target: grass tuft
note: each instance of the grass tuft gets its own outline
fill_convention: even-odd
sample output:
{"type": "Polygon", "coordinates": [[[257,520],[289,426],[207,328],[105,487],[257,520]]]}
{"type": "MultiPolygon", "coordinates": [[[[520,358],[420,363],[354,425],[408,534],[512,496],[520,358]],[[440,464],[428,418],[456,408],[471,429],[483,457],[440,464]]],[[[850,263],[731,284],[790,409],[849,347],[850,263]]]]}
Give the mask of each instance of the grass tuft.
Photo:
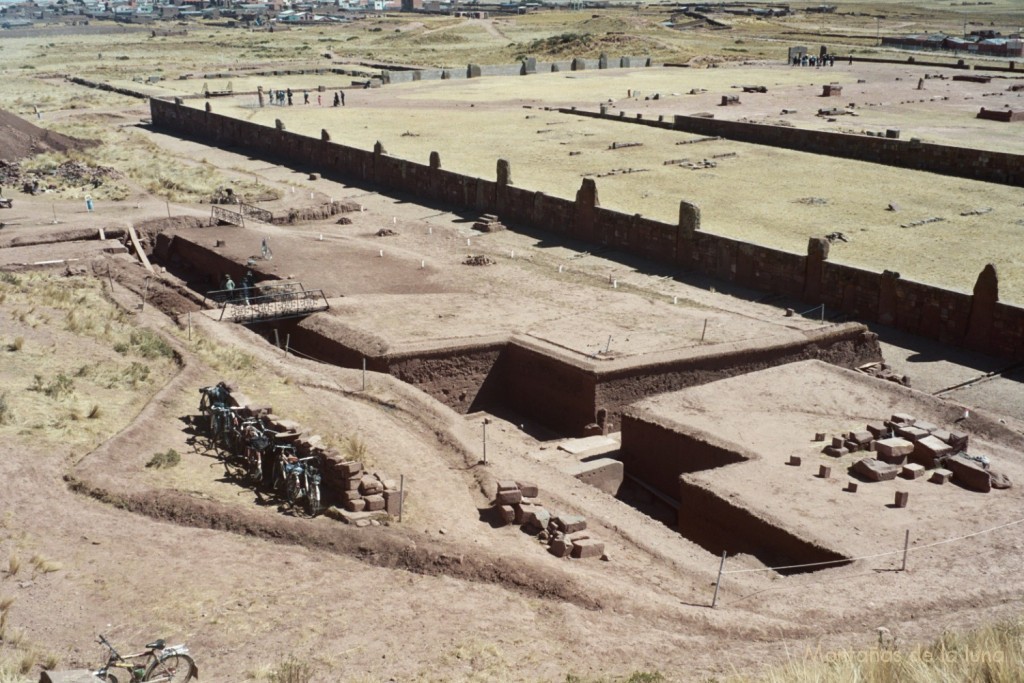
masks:
{"type": "Polygon", "coordinates": [[[8,575],[13,576],[17,575],[19,571],[21,566],[21,562],[20,558],[16,555],[10,555],[8,561],[8,575]]]}
{"type": "Polygon", "coordinates": [[[11,352],[16,352],[22,350],[24,343],[24,337],[19,336],[7,345],[7,350],[11,352]]]}
{"type": "Polygon", "coordinates": [[[145,464],[145,468],[162,469],[172,468],[180,463],[180,455],[175,449],[169,449],[168,451],[154,454],[150,460],[145,464]]]}
{"type": "Polygon", "coordinates": [[[313,668],[311,664],[297,659],[293,657],[289,657],[280,664],[270,675],[269,680],[273,683],[308,683],[312,680],[313,674],[313,668]]]}

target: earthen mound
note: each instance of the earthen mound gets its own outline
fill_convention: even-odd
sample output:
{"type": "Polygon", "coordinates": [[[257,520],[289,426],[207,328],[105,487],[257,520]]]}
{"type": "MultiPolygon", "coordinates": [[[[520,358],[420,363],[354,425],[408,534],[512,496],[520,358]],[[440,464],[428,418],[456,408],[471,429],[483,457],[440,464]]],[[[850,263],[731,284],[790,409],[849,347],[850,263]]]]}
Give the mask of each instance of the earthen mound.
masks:
{"type": "Polygon", "coordinates": [[[48,131],[4,110],[0,110],[0,160],[14,161],[49,151],[65,152],[74,149],[81,149],[90,143],[57,133],[48,131]]]}

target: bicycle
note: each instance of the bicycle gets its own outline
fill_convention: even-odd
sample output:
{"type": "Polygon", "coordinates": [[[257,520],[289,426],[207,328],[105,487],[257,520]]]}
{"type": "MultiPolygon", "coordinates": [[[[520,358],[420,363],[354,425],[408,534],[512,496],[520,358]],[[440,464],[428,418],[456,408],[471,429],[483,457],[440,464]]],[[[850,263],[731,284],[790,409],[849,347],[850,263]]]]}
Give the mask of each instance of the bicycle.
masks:
{"type": "Polygon", "coordinates": [[[321,509],[320,486],[321,477],[317,461],[317,456],[309,456],[304,458],[289,458],[283,465],[285,476],[285,491],[288,502],[293,510],[297,510],[299,501],[305,500],[307,514],[313,518],[321,509]]]}
{"type": "Polygon", "coordinates": [[[224,461],[225,468],[228,474],[237,479],[243,479],[253,486],[259,486],[263,480],[262,454],[270,444],[270,439],[266,434],[259,418],[247,418],[241,422],[235,430],[234,441],[240,452],[231,452],[224,461]]]}
{"type": "Polygon", "coordinates": [[[193,678],[199,679],[198,669],[185,644],[167,647],[163,639],[147,644],[144,652],[122,656],[101,633],[97,642],[106,647],[109,651],[106,663],[92,674],[95,678],[108,683],[118,683],[119,679],[114,674],[110,673],[110,669],[123,669],[129,677],[127,683],[186,683],[193,678]]]}

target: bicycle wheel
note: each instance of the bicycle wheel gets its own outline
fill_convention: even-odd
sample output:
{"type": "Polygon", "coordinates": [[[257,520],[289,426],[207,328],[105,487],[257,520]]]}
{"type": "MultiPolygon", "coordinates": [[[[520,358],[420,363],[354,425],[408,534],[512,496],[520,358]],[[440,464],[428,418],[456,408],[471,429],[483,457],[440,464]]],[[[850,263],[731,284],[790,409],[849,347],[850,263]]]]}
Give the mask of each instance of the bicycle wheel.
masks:
{"type": "Polygon", "coordinates": [[[301,497],[301,486],[297,475],[293,473],[288,475],[286,482],[286,499],[293,508],[301,497]]]}
{"type": "Polygon", "coordinates": [[[194,662],[190,656],[185,654],[173,654],[154,661],[146,671],[141,680],[145,682],[174,683],[185,683],[192,679],[196,668],[194,662]]]}
{"type": "Polygon", "coordinates": [[[311,484],[308,491],[307,502],[310,517],[314,517],[319,513],[321,505],[320,492],[319,484],[311,484]]]}
{"type": "Polygon", "coordinates": [[[257,486],[262,482],[263,478],[262,463],[259,452],[247,452],[247,461],[248,477],[250,484],[257,486]]]}

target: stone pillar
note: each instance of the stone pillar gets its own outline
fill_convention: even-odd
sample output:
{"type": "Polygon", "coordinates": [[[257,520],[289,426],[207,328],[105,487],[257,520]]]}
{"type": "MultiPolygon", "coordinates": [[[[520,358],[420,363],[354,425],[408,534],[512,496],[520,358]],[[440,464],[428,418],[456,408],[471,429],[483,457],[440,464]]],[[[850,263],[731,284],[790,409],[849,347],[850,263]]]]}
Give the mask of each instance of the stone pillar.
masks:
{"type": "Polygon", "coordinates": [[[505,186],[514,184],[512,183],[510,164],[506,159],[499,159],[497,162],[497,184],[500,186],[505,186]]]}
{"type": "Polygon", "coordinates": [[[431,151],[429,159],[429,165],[431,169],[441,169],[441,162],[439,154],[437,151],[431,151]]]}
{"type": "Polygon", "coordinates": [[[576,196],[571,233],[575,236],[588,240],[594,233],[595,213],[595,208],[600,206],[595,180],[591,178],[584,178],[576,196]]]}
{"type": "Polygon", "coordinates": [[[210,102],[207,101],[205,104],[205,109],[206,113],[210,113],[212,112],[212,108],[210,102]]]}
{"type": "Polygon", "coordinates": [[[521,75],[526,75],[535,74],[537,71],[537,65],[536,58],[532,57],[529,57],[523,60],[521,70],[521,75]]]}
{"type": "Polygon", "coordinates": [[[496,182],[493,209],[501,214],[505,212],[509,207],[508,189],[512,184],[511,170],[510,163],[504,159],[497,160],[497,178],[496,182]]]}
{"type": "Polygon", "coordinates": [[[598,64],[598,69],[608,69],[608,58],[605,53],[601,53],[599,57],[598,64]]]}
{"type": "Polygon", "coordinates": [[[279,131],[284,131],[285,127],[283,123],[280,119],[275,119],[275,128],[279,131]]]}
{"type": "Polygon", "coordinates": [[[679,217],[679,226],[681,233],[685,234],[688,238],[692,238],[694,232],[700,230],[701,222],[701,212],[699,206],[684,200],[680,202],[679,217]]]}
{"type": "Polygon", "coordinates": [[[898,281],[901,278],[900,273],[888,270],[884,270],[880,278],[878,309],[878,314],[877,319],[879,323],[890,326],[895,325],[897,321],[898,303],[897,291],[898,281]]]}
{"type": "Polygon", "coordinates": [[[321,132],[321,140],[324,142],[330,142],[330,139],[331,141],[330,135],[326,129],[322,129],[321,132]]]}
{"type": "Polygon", "coordinates": [[[586,67],[585,60],[581,58],[574,58],[571,63],[571,70],[576,71],[585,70],[586,67]]]}
{"type": "Polygon", "coordinates": [[[467,78],[476,78],[481,77],[481,69],[479,65],[471,64],[467,66],[467,78]]]}
{"type": "Polygon", "coordinates": [[[377,141],[374,145],[373,152],[376,155],[383,155],[387,153],[381,142],[377,141]]]}
{"type": "Polygon", "coordinates": [[[803,298],[807,301],[813,303],[820,303],[821,299],[823,272],[823,264],[828,259],[830,244],[826,238],[813,237],[809,239],[803,293],[803,298]]]}
{"type": "Polygon", "coordinates": [[[966,347],[981,351],[990,351],[992,345],[991,334],[995,312],[995,307],[999,299],[999,291],[998,275],[994,265],[988,263],[979,275],[974,288],[968,325],[963,343],[966,347]]]}

